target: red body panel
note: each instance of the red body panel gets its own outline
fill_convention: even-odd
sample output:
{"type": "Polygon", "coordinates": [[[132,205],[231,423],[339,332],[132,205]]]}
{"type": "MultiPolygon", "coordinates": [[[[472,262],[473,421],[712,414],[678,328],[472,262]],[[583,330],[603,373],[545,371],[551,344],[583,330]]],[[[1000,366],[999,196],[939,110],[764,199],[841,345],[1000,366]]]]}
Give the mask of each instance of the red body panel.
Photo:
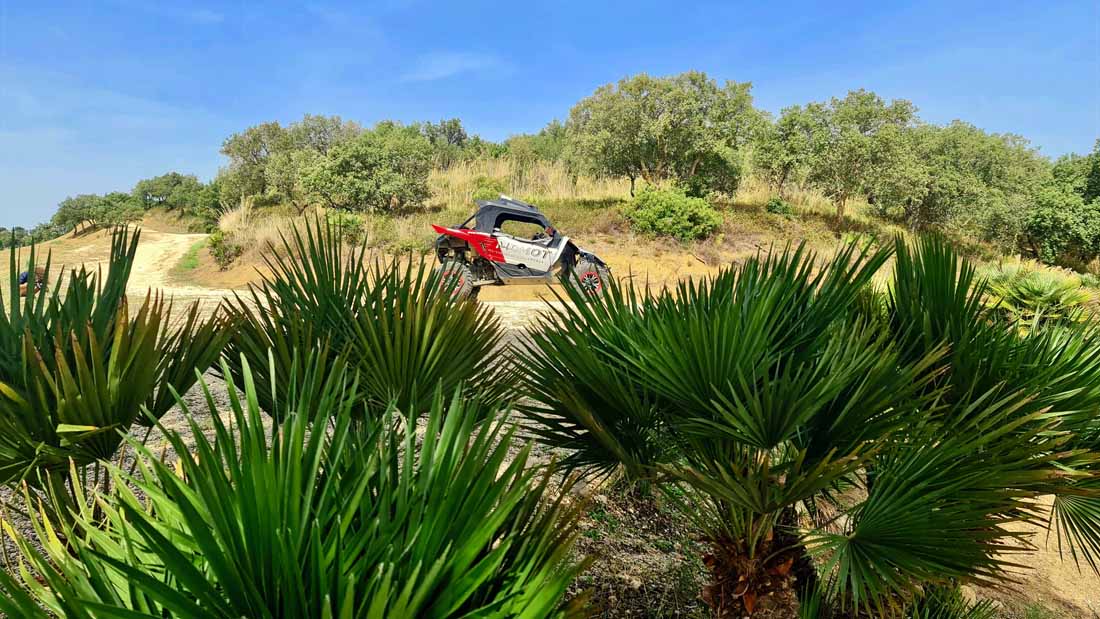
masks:
{"type": "Polygon", "coordinates": [[[505,262],[498,241],[489,234],[472,230],[445,227],[432,224],[433,229],[438,233],[458,238],[468,243],[482,257],[492,262],[505,262]]]}

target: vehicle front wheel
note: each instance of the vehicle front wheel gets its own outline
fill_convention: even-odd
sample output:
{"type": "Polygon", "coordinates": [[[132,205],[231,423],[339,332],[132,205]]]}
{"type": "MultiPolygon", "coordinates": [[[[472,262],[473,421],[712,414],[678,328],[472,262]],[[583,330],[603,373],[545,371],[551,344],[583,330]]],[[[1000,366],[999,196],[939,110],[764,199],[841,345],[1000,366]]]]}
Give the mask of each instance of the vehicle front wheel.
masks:
{"type": "Polygon", "coordinates": [[[610,272],[607,267],[587,260],[581,260],[574,266],[572,281],[582,292],[592,296],[597,296],[603,294],[610,281],[610,272]]]}
{"type": "Polygon", "coordinates": [[[450,291],[450,296],[455,299],[477,298],[478,288],[473,286],[473,275],[468,265],[460,261],[454,260],[448,260],[440,265],[436,270],[440,287],[450,291]]]}

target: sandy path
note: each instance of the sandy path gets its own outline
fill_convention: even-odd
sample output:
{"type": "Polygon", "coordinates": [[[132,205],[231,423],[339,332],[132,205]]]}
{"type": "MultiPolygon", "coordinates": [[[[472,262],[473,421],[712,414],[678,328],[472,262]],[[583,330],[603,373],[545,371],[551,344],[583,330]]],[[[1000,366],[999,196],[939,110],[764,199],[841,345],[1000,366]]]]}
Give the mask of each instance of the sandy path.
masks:
{"type": "Polygon", "coordinates": [[[178,301],[187,301],[208,299],[216,301],[229,294],[227,290],[194,286],[181,286],[171,282],[169,275],[171,271],[187,253],[194,244],[206,238],[206,234],[180,234],[143,230],[129,281],[128,292],[129,296],[144,296],[149,289],[159,290],[166,295],[178,301]]]}

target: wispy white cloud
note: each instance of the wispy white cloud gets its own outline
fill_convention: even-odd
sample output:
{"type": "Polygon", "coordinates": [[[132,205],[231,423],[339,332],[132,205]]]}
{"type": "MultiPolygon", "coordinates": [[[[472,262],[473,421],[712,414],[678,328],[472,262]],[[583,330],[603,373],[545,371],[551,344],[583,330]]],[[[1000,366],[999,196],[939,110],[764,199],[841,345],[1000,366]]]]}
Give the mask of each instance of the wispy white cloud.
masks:
{"type": "Polygon", "coordinates": [[[149,129],[178,129],[183,122],[210,117],[206,111],[174,104],[92,85],[70,75],[47,71],[22,69],[8,65],[0,65],[0,82],[7,85],[0,93],[0,129],[9,130],[13,127],[24,129],[87,128],[91,126],[110,126],[120,130],[149,129]]]}
{"type": "Polygon", "coordinates": [[[415,82],[431,81],[449,78],[462,74],[501,71],[505,68],[503,61],[495,55],[470,52],[436,52],[423,55],[419,58],[411,70],[402,76],[402,81],[415,82]]]}

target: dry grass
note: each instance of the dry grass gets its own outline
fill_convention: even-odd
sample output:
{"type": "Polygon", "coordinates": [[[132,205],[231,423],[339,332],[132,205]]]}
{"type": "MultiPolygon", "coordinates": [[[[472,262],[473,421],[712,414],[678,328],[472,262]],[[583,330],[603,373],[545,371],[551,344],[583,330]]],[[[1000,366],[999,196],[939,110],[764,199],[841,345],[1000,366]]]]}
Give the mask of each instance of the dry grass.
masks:
{"type": "Polygon", "coordinates": [[[262,209],[254,208],[252,200],[245,198],[237,207],[222,214],[217,225],[228,241],[241,248],[241,256],[246,262],[251,258],[256,258],[270,247],[279,247],[281,235],[293,226],[300,224],[303,218],[275,209],[266,208],[262,209]]]}
{"type": "Polygon", "coordinates": [[[435,208],[452,209],[460,207],[468,210],[473,201],[473,196],[479,177],[500,181],[512,196],[538,202],[550,200],[613,200],[624,199],[629,196],[629,183],[625,179],[571,175],[565,166],[559,163],[543,162],[522,165],[506,158],[496,159],[484,159],[461,162],[445,170],[435,169],[428,178],[432,193],[431,206],[435,208]]]}

